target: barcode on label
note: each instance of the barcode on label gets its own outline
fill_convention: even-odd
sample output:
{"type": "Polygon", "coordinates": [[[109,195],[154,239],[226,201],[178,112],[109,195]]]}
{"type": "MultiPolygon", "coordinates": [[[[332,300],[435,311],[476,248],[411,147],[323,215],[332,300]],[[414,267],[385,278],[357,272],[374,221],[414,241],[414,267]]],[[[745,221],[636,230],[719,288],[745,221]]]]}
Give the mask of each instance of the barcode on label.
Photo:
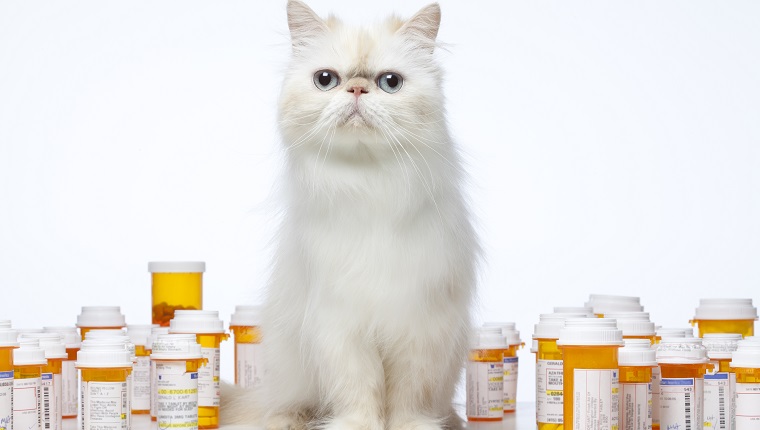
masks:
{"type": "Polygon", "coordinates": [[[685,396],[685,430],[690,430],[692,429],[691,424],[691,393],[686,391],[685,396]]]}
{"type": "Polygon", "coordinates": [[[51,407],[50,400],[50,392],[53,386],[46,386],[42,388],[43,396],[42,400],[43,404],[43,411],[44,415],[43,419],[44,423],[44,428],[47,430],[51,429],[50,411],[51,407]]]}
{"type": "Polygon", "coordinates": [[[726,429],[725,403],[725,388],[721,385],[718,390],[719,415],[719,425],[721,430],[726,429]]]}

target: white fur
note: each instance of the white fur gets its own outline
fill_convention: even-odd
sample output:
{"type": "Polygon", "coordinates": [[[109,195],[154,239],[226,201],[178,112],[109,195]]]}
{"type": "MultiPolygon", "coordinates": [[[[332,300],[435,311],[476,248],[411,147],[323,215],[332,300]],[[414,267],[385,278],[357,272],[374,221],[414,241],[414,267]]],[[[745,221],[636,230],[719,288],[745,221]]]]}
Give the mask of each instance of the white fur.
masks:
{"type": "Polygon", "coordinates": [[[267,371],[261,391],[223,396],[222,423],[246,423],[263,425],[272,430],[318,427],[334,430],[430,430],[459,427],[460,421],[453,413],[451,401],[466,356],[478,245],[462,193],[462,174],[459,157],[446,127],[441,89],[441,72],[432,55],[441,14],[437,5],[430,5],[406,22],[394,18],[370,28],[352,28],[333,18],[321,20],[304,3],[289,1],[288,12],[294,55],[285,79],[280,106],[280,126],[288,161],[283,190],[286,205],[263,317],[263,341],[267,371]],[[388,94],[377,87],[377,75],[391,70],[404,76],[403,88],[395,94],[388,94]],[[341,84],[329,91],[320,91],[313,82],[314,73],[325,68],[339,72],[341,84]],[[369,91],[357,100],[350,87],[361,84],[369,91]]]}

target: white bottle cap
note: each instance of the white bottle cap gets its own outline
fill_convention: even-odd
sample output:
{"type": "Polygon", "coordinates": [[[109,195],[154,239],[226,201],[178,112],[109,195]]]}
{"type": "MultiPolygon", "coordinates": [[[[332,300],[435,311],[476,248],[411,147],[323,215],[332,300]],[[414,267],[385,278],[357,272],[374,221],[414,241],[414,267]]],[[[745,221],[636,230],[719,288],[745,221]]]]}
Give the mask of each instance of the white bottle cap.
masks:
{"type": "MultiPolygon", "coordinates": [[[[681,338],[686,337],[685,334],[684,329],[678,328],[668,328],[660,327],[656,329],[656,336],[663,338],[681,338]]],[[[694,336],[689,336],[692,337],[694,336]]]]}
{"type": "Polygon", "coordinates": [[[609,312],[638,312],[643,311],[643,306],[641,306],[639,297],[611,295],[605,295],[591,294],[589,301],[585,303],[585,307],[592,307],[595,314],[606,314],[609,312]]]}
{"type": "Polygon", "coordinates": [[[83,306],[80,314],[77,318],[77,322],[76,326],[81,328],[98,327],[126,327],[125,317],[121,313],[119,306],[83,306]]]}
{"type": "Polygon", "coordinates": [[[38,333],[42,333],[44,329],[38,328],[16,328],[15,330],[18,332],[19,338],[23,335],[25,334],[38,333]]]}
{"type": "Polygon", "coordinates": [[[209,334],[225,334],[223,322],[219,319],[219,315],[218,311],[195,310],[176,310],[173,318],[170,322],[170,327],[169,332],[173,334],[178,333],[209,334]]]}
{"type": "Polygon", "coordinates": [[[229,326],[259,326],[261,322],[261,306],[251,306],[239,305],[235,307],[235,312],[231,316],[229,326]]]}
{"type": "Polygon", "coordinates": [[[703,344],[707,350],[708,359],[723,359],[723,360],[732,358],[732,352],[738,348],[737,342],[742,339],[742,334],[724,333],[710,333],[704,335],[702,339],[703,344]]]}
{"type": "Polygon", "coordinates": [[[565,346],[610,346],[623,345],[622,335],[622,331],[617,328],[616,320],[604,318],[568,318],[560,332],[560,336],[557,342],[558,345],[565,346]]]}
{"type": "Polygon", "coordinates": [[[199,261],[162,261],[158,262],[148,262],[148,271],[152,273],[201,273],[205,272],[205,262],[199,261]]]}
{"type": "Polygon", "coordinates": [[[594,316],[593,308],[588,306],[581,307],[553,307],[553,313],[558,314],[582,314],[582,316],[587,316],[589,317],[594,316]]]}
{"type": "Polygon", "coordinates": [[[476,329],[471,340],[471,349],[506,349],[508,346],[506,337],[502,335],[502,330],[498,327],[481,327],[476,329]]]}
{"type": "Polygon", "coordinates": [[[14,347],[12,348],[18,347],[18,332],[15,330],[7,328],[0,328],[0,347],[14,347]]]}
{"type": "Polygon", "coordinates": [[[618,362],[619,366],[647,366],[645,367],[657,366],[656,353],[651,347],[651,342],[647,339],[624,339],[624,346],[618,350],[618,362]]]}
{"type": "Polygon", "coordinates": [[[694,320],[758,320],[757,308],[753,307],[751,298],[734,298],[730,299],[726,298],[718,298],[716,299],[700,299],[700,303],[695,312],[694,320]]]}
{"type": "Polygon", "coordinates": [[[130,337],[126,335],[126,332],[122,330],[105,329],[103,330],[94,330],[88,331],[85,335],[85,341],[100,342],[110,343],[117,342],[121,343],[129,353],[132,361],[136,361],[136,351],[135,344],[132,343],[130,337]]]}
{"type": "Polygon", "coordinates": [[[682,329],[686,338],[691,338],[695,337],[693,327],[687,327],[682,329]]]}
{"type": "Polygon", "coordinates": [[[523,344],[520,338],[520,333],[516,329],[516,324],[513,322],[487,322],[483,324],[483,327],[497,327],[501,329],[502,335],[506,338],[508,346],[518,346],[523,344]]]}
{"type": "Polygon", "coordinates": [[[195,334],[160,334],[153,343],[152,348],[151,359],[157,360],[188,359],[197,359],[202,358],[201,347],[197,342],[195,334]]]}
{"type": "Polygon", "coordinates": [[[82,342],[81,348],[77,354],[77,360],[75,364],[76,368],[123,368],[132,366],[132,361],[130,353],[125,347],[124,343],[119,341],[111,341],[104,339],[94,340],[88,339],[82,342]]]}
{"type": "Polygon", "coordinates": [[[25,333],[20,336],[20,340],[33,339],[37,340],[40,348],[44,350],[45,358],[48,359],[64,359],[68,358],[65,345],[60,334],[56,333],[25,333]]]}
{"type": "Polygon", "coordinates": [[[49,327],[43,327],[43,332],[48,333],[57,333],[61,335],[66,348],[69,349],[76,349],[80,347],[81,341],[81,337],[77,331],[77,328],[72,326],[57,326],[53,327],[47,326],[49,327]]]}
{"type": "Polygon", "coordinates": [[[657,346],[656,351],[657,362],[661,364],[665,363],[674,364],[694,364],[707,363],[708,361],[706,348],[702,344],[701,338],[663,338],[657,346]]]}
{"type": "Polygon", "coordinates": [[[148,325],[127,325],[127,334],[133,344],[141,346],[146,346],[149,337],[153,328],[161,327],[157,324],[152,324],[148,325]]]}
{"type": "Polygon", "coordinates": [[[605,318],[611,318],[617,320],[617,327],[622,330],[624,336],[655,336],[656,332],[654,323],[650,321],[648,312],[612,312],[603,314],[605,318]]]}
{"type": "Polygon", "coordinates": [[[35,365],[47,365],[47,361],[45,357],[45,352],[39,345],[39,341],[36,339],[24,339],[19,341],[19,347],[13,350],[13,362],[14,366],[35,365]]]}
{"type": "Polygon", "coordinates": [[[729,367],[736,368],[736,367],[743,368],[760,368],[760,340],[755,335],[751,338],[746,338],[738,342],[738,346],[737,350],[733,352],[733,357],[729,367]]]}
{"type": "Polygon", "coordinates": [[[152,345],[158,335],[165,334],[169,334],[169,327],[164,327],[158,326],[160,327],[154,327],[151,329],[151,333],[146,342],[145,348],[152,351],[152,345]]]}
{"type": "Polygon", "coordinates": [[[0,320],[0,329],[10,329],[11,327],[11,320],[0,320]]]}
{"type": "Polygon", "coordinates": [[[550,314],[539,314],[539,323],[534,326],[533,339],[559,339],[561,329],[563,328],[565,319],[572,318],[585,318],[593,315],[594,314],[576,313],[564,313],[557,312],[550,314]]]}

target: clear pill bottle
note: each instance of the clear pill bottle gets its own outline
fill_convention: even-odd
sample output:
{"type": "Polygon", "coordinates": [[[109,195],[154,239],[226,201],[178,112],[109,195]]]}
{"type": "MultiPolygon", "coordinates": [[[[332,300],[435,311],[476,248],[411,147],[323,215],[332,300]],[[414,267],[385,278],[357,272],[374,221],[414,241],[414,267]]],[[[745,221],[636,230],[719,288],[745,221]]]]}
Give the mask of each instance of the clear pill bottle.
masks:
{"type": "Polygon", "coordinates": [[[709,363],[706,351],[700,338],[662,338],[656,349],[657,361],[661,370],[660,393],[660,428],[670,429],[679,428],[702,428],[704,420],[704,374],[713,369],[713,365],[709,363]]]}
{"type": "Polygon", "coordinates": [[[160,327],[156,324],[153,325],[127,325],[127,334],[131,342],[135,348],[135,360],[133,364],[131,394],[132,403],[131,408],[131,413],[136,415],[145,414],[150,414],[151,388],[151,365],[150,350],[147,348],[148,338],[151,334],[152,327],[160,327]]]}
{"type": "Polygon", "coordinates": [[[14,371],[13,400],[13,409],[12,424],[14,429],[31,430],[42,430],[41,397],[42,368],[47,365],[44,350],[39,347],[39,341],[35,339],[23,339],[18,342],[20,346],[13,351],[14,371]]]}
{"type": "Polygon", "coordinates": [[[690,322],[692,326],[696,325],[698,329],[698,334],[700,338],[707,333],[737,333],[741,334],[745,337],[754,335],[754,322],[758,319],[757,310],[752,304],[752,299],[748,298],[718,298],[716,299],[700,299],[700,304],[696,309],[694,318],[690,322]]]}
{"type": "Polygon", "coordinates": [[[14,371],[13,356],[13,351],[19,346],[17,340],[18,336],[18,332],[10,328],[10,320],[6,326],[0,327],[0,428],[4,428],[8,430],[12,430],[13,402],[14,371]]]}
{"type": "MultiPolygon", "coordinates": [[[[151,421],[157,421],[156,408],[156,394],[157,386],[156,365],[155,361],[151,359],[150,364],[150,382],[151,386],[150,391],[150,413],[151,421]]],[[[159,335],[169,334],[169,327],[162,327],[160,326],[151,328],[151,335],[147,338],[146,349],[149,353],[152,353],[152,345],[159,335]]]]}
{"type": "Polygon", "coordinates": [[[576,313],[564,313],[540,314],[538,323],[534,327],[532,352],[536,354],[536,373],[535,377],[536,395],[536,417],[538,430],[554,430],[563,423],[563,363],[562,354],[557,345],[557,341],[566,318],[583,318],[595,316],[590,312],[583,311],[576,313]]]}
{"type": "Polygon", "coordinates": [[[736,384],[736,376],[730,366],[733,352],[737,350],[739,342],[742,338],[742,334],[714,333],[706,333],[703,337],[702,341],[707,351],[708,358],[714,366],[714,371],[704,374],[704,426],[709,429],[726,430],[735,430],[735,404],[734,400],[736,384]]]}
{"type": "Polygon", "coordinates": [[[227,339],[229,335],[225,332],[223,323],[219,318],[219,311],[189,310],[177,310],[174,317],[171,321],[169,330],[170,334],[195,334],[197,342],[201,345],[202,356],[208,362],[199,368],[198,384],[199,428],[204,429],[215,429],[219,427],[219,409],[221,396],[220,385],[220,348],[221,342],[227,339]]]}
{"type": "Polygon", "coordinates": [[[760,338],[752,337],[738,342],[738,347],[735,351],[730,365],[736,376],[735,407],[735,418],[736,430],[760,429],[760,338]]]}
{"type": "Polygon", "coordinates": [[[591,294],[588,302],[584,303],[585,307],[592,307],[594,314],[598,317],[605,317],[607,313],[618,312],[639,312],[643,311],[643,307],[640,303],[640,298],[631,296],[609,295],[591,294]]]}
{"type": "Polygon", "coordinates": [[[471,342],[471,347],[466,368],[466,414],[468,421],[502,421],[504,416],[503,407],[503,358],[508,349],[507,341],[499,327],[482,327],[476,329],[471,342]]]}
{"type": "Polygon", "coordinates": [[[486,322],[483,327],[499,327],[502,331],[502,335],[506,338],[508,347],[504,353],[503,362],[503,387],[504,391],[503,408],[504,413],[514,413],[516,409],[517,395],[517,386],[519,371],[519,358],[517,353],[524,345],[520,338],[520,334],[514,322],[486,322]]]}
{"type": "Polygon", "coordinates": [[[557,343],[563,355],[564,411],[564,430],[574,429],[578,430],[590,428],[601,430],[613,430],[618,428],[619,418],[619,384],[618,351],[623,344],[622,333],[618,328],[615,320],[603,318],[571,318],[566,320],[557,343]]]}
{"type": "Polygon", "coordinates": [[[198,370],[203,360],[200,346],[194,334],[164,334],[159,336],[153,341],[151,359],[156,365],[157,380],[156,393],[156,404],[157,424],[159,429],[175,429],[194,430],[198,429],[198,370]]]}
{"type": "Polygon", "coordinates": [[[76,327],[70,326],[61,326],[57,327],[43,327],[44,333],[56,333],[62,336],[66,351],[67,358],[63,360],[61,367],[62,372],[61,391],[61,406],[63,419],[67,419],[76,418],[78,414],[78,378],[75,364],[81,343],[81,339],[76,327]]]}
{"type": "Polygon", "coordinates": [[[657,367],[656,354],[651,347],[651,341],[647,339],[624,339],[624,346],[619,351],[618,357],[620,373],[620,410],[619,414],[620,428],[628,430],[647,430],[652,428],[652,369],[657,367]]]}
{"type": "Polygon", "coordinates": [[[80,315],[78,315],[76,324],[80,331],[81,339],[84,340],[88,331],[96,329],[122,329],[126,327],[125,317],[121,312],[119,306],[83,306],[80,315]]]}
{"type": "Polygon", "coordinates": [[[261,366],[261,351],[260,306],[240,306],[235,307],[235,312],[231,315],[230,324],[230,329],[234,335],[235,359],[235,384],[245,388],[257,387],[260,383],[264,372],[261,366]]]}
{"type": "Polygon", "coordinates": [[[174,317],[176,310],[202,310],[202,294],[203,274],[205,270],[205,262],[173,261],[164,261],[162,262],[148,262],[148,270],[151,274],[152,323],[168,327],[170,322],[174,317]]]}
{"type": "Polygon", "coordinates": [[[46,430],[62,430],[63,426],[62,417],[62,364],[68,357],[61,335],[57,333],[31,333],[22,335],[21,339],[36,339],[39,343],[39,347],[44,350],[47,365],[42,367],[41,382],[41,402],[42,428],[46,430]]]}
{"type": "Polygon", "coordinates": [[[80,412],[78,422],[80,430],[128,430],[128,417],[130,413],[128,402],[128,388],[127,381],[132,369],[132,361],[130,352],[126,349],[124,343],[120,341],[109,341],[105,339],[83,341],[78,356],[76,364],[80,377],[80,412]]]}

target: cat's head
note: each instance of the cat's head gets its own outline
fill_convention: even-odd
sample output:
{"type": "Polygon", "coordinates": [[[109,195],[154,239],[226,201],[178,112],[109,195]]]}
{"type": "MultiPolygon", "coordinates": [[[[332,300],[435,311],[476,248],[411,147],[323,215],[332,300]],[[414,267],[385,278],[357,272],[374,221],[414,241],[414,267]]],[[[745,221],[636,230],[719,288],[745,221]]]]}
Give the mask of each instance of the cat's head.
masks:
{"type": "Polygon", "coordinates": [[[444,129],[441,87],[441,72],[433,57],[440,20],[440,9],[436,3],[426,6],[408,20],[391,17],[371,27],[351,27],[332,16],[323,20],[301,1],[289,0],[287,7],[293,54],[284,82],[280,104],[279,121],[285,144],[291,150],[326,158],[328,154],[348,160],[385,157],[393,157],[404,152],[419,152],[438,140],[437,132],[444,129]]]}

